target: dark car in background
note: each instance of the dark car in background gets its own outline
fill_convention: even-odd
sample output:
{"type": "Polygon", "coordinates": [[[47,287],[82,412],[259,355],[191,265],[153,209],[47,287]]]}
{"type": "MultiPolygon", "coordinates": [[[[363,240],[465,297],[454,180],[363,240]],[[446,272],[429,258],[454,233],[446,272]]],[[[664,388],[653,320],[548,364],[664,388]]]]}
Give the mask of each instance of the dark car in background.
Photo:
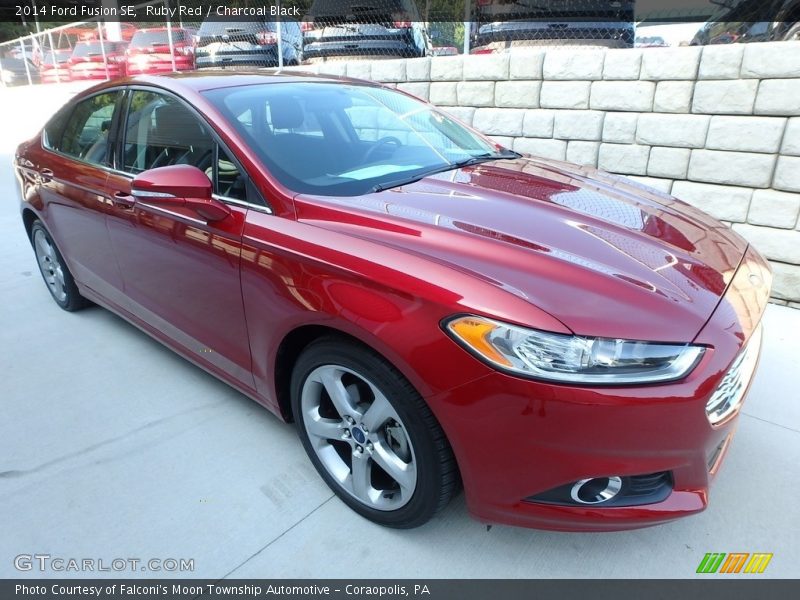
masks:
{"type": "Polygon", "coordinates": [[[151,73],[191,70],[195,68],[195,55],[194,38],[197,32],[193,29],[160,27],[139,30],[133,37],[126,53],[126,69],[128,74],[151,73]]]}
{"type": "Polygon", "coordinates": [[[640,48],[667,47],[668,45],[664,38],[660,36],[641,36],[635,38],[635,47],[640,48]]]}
{"type": "MultiPolygon", "coordinates": [[[[203,22],[198,32],[197,42],[195,50],[195,59],[197,68],[213,67],[218,68],[259,66],[264,67],[276,67],[279,63],[278,23],[256,20],[245,22],[222,21],[209,19],[203,22]]],[[[295,21],[285,21],[280,23],[281,51],[283,55],[283,64],[288,66],[301,64],[302,56],[302,34],[299,23],[295,21]]]]}
{"type": "Polygon", "coordinates": [[[635,0],[477,0],[471,37],[471,45],[474,53],[486,53],[503,51],[516,46],[547,45],[557,43],[611,47],[632,47],[635,39],[635,0]]]}
{"type": "Polygon", "coordinates": [[[69,62],[70,79],[74,81],[85,80],[93,80],[113,79],[126,76],[126,51],[128,44],[124,42],[112,42],[105,40],[94,39],[80,42],[76,45],[69,62]]]}
{"type": "Polygon", "coordinates": [[[431,54],[431,44],[427,29],[413,0],[315,0],[309,10],[304,38],[304,57],[309,60],[359,56],[382,57],[419,57],[431,54]]]}
{"type": "Polygon", "coordinates": [[[16,58],[0,58],[0,83],[4,86],[26,85],[29,83],[39,83],[40,79],[39,72],[31,60],[16,58]]]}
{"type": "Polygon", "coordinates": [[[721,8],[697,33],[690,44],[699,45],[775,41],[800,41],[800,0],[709,0],[721,8]]]}

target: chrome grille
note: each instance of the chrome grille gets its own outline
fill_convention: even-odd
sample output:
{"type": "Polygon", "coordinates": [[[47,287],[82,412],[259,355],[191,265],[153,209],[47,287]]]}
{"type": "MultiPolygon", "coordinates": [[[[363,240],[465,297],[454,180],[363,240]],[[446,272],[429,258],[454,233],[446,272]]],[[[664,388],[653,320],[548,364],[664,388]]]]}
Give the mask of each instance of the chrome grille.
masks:
{"type": "Polygon", "coordinates": [[[751,379],[754,373],[759,354],[762,334],[762,328],[760,324],[753,334],[748,344],[740,353],[707,403],[706,410],[709,421],[713,424],[717,424],[723,421],[737,410],[742,401],[751,379]]]}

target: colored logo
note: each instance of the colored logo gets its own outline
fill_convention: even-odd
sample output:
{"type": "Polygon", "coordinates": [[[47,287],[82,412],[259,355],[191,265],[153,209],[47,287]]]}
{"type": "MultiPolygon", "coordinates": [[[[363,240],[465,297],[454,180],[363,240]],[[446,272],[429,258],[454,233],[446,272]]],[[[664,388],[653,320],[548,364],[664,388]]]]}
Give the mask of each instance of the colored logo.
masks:
{"type": "Polygon", "coordinates": [[[740,573],[755,574],[764,572],[773,557],[773,553],[706,553],[696,570],[697,573],[708,574],[718,573],[723,574],[736,574],[740,573]]]}
{"type": "Polygon", "coordinates": [[[366,442],[366,436],[360,428],[356,427],[352,429],[352,433],[353,437],[357,443],[362,444],[366,442]]]}

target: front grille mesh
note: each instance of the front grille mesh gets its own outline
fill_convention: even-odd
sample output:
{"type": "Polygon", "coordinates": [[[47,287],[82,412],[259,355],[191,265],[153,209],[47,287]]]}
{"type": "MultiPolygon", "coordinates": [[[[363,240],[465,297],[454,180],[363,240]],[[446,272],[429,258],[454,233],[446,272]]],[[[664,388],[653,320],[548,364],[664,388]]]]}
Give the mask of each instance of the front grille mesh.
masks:
{"type": "Polygon", "coordinates": [[[760,324],[754,332],[748,345],[744,348],[736,359],[707,403],[706,410],[709,421],[713,424],[718,424],[726,419],[737,410],[742,401],[754,372],[760,349],[762,333],[762,328],[760,324]]]}
{"type": "Polygon", "coordinates": [[[670,472],[659,472],[653,474],[645,475],[641,475],[629,478],[629,495],[634,496],[649,496],[657,493],[666,486],[671,488],[672,482],[670,472]]]}

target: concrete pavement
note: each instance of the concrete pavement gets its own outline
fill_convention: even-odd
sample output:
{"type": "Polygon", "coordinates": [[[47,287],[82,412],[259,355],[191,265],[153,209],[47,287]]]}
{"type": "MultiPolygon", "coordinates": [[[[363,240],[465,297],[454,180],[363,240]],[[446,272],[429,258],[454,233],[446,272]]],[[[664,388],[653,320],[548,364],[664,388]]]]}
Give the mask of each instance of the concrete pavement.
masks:
{"type": "MultiPolygon", "coordinates": [[[[800,449],[800,311],[771,305],[766,316],[766,337],[762,363],[725,465],[711,493],[711,508],[703,514],[665,526],[625,533],[563,534],[496,526],[490,529],[468,517],[461,496],[430,524],[412,531],[386,530],[361,519],[335,498],[311,467],[293,430],[256,405],[106,311],[96,307],[73,315],[63,312],[52,301],[39,274],[18,215],[6,137],[0,154],[0,326],[3,342],[0,348],[0,508],[4,529],[0,541],[0,577],[81,576],[70,572],[18,572],[12,563],[19,554],[47,553],[54,557],[103,559],[107,565],[115,558],[194,559],[193,577],[417,577],[537,577],[692,577],[705,552],[774,552],[774,557],[763,577],[796,577],[800,547],[798,510],[800,449]]],[[[122,571],[124,576],[163,576],[171,573],[122,571]]],[[[5,112],[1,127],[14,127],[5,112]]]]}

